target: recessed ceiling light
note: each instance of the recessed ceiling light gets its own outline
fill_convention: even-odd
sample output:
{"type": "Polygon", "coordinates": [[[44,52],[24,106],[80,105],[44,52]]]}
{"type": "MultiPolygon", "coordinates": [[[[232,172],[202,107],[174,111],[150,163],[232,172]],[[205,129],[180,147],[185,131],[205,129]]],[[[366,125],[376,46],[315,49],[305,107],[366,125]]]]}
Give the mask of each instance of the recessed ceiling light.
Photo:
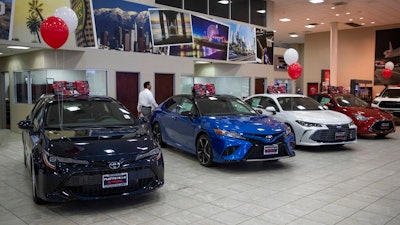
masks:
{"type": "Polygon", "coordinates": [[[0,56],[1,55],[4,53],[0,52],[0,56]]]}
{"type": "Polygon", "coordinates": [[[304,26],[307,28],[315,28],[315,25],[309,24],[304,26]]]}
{"type": "Polygon", "coordinates": [[[219,1],[218,2],[218,3],[226,5],[226,4],[230,4],[228,3],[232,1],[225,0],[221,0],[219,1]]]}
{"type": "Polygon", "coordinates": [[[292,37],[298,37],[299,35],[295,33],[289,33],[289,36],[292,37]]]}
{"type": "Polygon", "coordinates": [[[22,46],[7,46],[7,48],[12,49],[19,49],[23,50],[30,49],[30,47],[22,46]]]}
{"type": "Polygon", "coordinates": [[[309,0],[309,2],[315,4],[322,3],[325,1],[323,0],[309,0]]]}
{"type": "Polygon", "coordinates": [[[266,10],[262,9],[258,10],[256,12],[261,14],[265,14],[266,12],[266,10]]]}
{"type": "Polygon", "coordinates": [[[283,19],[278,19],[282,22],[288,22],[292,20],[288,18],[281,18],[283,19]]]}

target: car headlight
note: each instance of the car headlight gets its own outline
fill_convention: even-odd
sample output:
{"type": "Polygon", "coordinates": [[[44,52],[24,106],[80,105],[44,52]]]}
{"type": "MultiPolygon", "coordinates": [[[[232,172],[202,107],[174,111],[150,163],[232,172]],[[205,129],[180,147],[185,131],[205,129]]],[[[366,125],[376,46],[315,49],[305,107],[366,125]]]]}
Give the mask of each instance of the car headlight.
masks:
{"type": "Polygon", "coordinates": [[[369,118],[357,113],[353,113],[353,115],[357,120],[364,121],[368,120],[369,118]]]}
{"type": "Polygon", "coordinates": [[[307,127],[322,127],[322,125],[318,123],[308,122],[297,120],[295,121],[302,126],[307,127]]]}
{"type": "Polygon", "coordinates": [[[378,105],[379,103],[379,101],[375,100],[374,101],[373,99],[372,104],[378,105]]]}
{"type": "Polygon", "coordinates": [[[135,159],[135,160],[139,160],[145,158],[156,158],[156,160],[159,160],[161,158],[161,154],[162,154],[160,149],[159,148],[155,148],[145,153],[137,155],[135,159]]]}
{"type": "Polygon", "coordinates": [[[219,135],[225,136],[233,138],[242,139],[246,139],[243,136],[238,133],[234,131],[230,131],[218,129],[214,129],[214,132],[219,135]]]}
{"type": "Polygon", "coordinates": [[[90,163],[86,160],[82,160],[70,158],[55,156],[46,151],[42,151],[42,158],[45,165],[49,168],[55,170],[56,168],[56,163],[75,164],[83,165],[87,165],[90,163]]]}

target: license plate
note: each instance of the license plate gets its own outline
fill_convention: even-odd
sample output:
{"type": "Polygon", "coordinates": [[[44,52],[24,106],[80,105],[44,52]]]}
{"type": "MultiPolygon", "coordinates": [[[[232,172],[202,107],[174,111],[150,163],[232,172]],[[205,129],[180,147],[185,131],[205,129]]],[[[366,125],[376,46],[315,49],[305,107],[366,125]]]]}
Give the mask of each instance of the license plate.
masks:
{"type": "Polygon", "coordinates": [[[389,129],[390,124],[388,123],[381,123],[381,129],[389,129]]]}
{"type": "Polygon", "coordinates": [[[102,176],[102,187],[105,188],[111,188],[116,187],[127,186],[128,184],[128,173],[124,172],[126,173],[108,174],[106,174],[102,176]]]}
{"type": "Polygon", "coordinates": [[[278,145],[274,144],[275,145],[265,145],[264,148],[264,155],[269,155],[278,154],[278,145]]]}
{"type": "Polygon", "coordinates": [[[335,140],[344,140],[346,138],[345,133],[346,132],[336,132],[335,135],[335,140]]]}

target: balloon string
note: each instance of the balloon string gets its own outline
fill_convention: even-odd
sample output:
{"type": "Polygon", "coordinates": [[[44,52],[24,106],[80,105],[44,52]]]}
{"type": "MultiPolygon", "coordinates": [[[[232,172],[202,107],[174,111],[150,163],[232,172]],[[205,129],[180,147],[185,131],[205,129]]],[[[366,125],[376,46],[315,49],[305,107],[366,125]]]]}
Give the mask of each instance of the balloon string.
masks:
{"type": "Polygon", "coordinates": [[[54,53],[55,53],[55,57],[56,63],[55,62],[56,68],[57,70],[58,68],[58,63],[57,54],[57,50],[55,50],[54,53]]]}

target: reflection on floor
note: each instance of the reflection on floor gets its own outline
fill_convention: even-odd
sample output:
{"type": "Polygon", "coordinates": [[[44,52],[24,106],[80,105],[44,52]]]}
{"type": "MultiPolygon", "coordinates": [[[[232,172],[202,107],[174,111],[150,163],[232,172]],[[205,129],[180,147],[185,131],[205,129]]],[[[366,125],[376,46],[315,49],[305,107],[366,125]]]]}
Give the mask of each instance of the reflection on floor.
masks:
{"type": "Polygon", "coordinates": [[[22,147],[20,134],[14,133],[7,130],[0,130],[0,224],[5,225],[39,224],[66,225],[109,225],[144,224],[148,225],[199,224],[238,224],[242,225],[267,224],[319,225],[323,224],[356,225],[377,224],[400,225],[400,127],[397,127],[398,132],[382,139],[371,137],[360,138],[356,144],[339,147],[309,148],[296,148],[297,157],[270,163],[247,163],[220,165],[213,168],[202,167],[193,156],[171,148],[164,148],[166,184],[156,191],[142,196],[95,201],[61,203],[53,203],[42,206],[35,205],[31,199],[30,178],[23,164],[22,147]]]}

